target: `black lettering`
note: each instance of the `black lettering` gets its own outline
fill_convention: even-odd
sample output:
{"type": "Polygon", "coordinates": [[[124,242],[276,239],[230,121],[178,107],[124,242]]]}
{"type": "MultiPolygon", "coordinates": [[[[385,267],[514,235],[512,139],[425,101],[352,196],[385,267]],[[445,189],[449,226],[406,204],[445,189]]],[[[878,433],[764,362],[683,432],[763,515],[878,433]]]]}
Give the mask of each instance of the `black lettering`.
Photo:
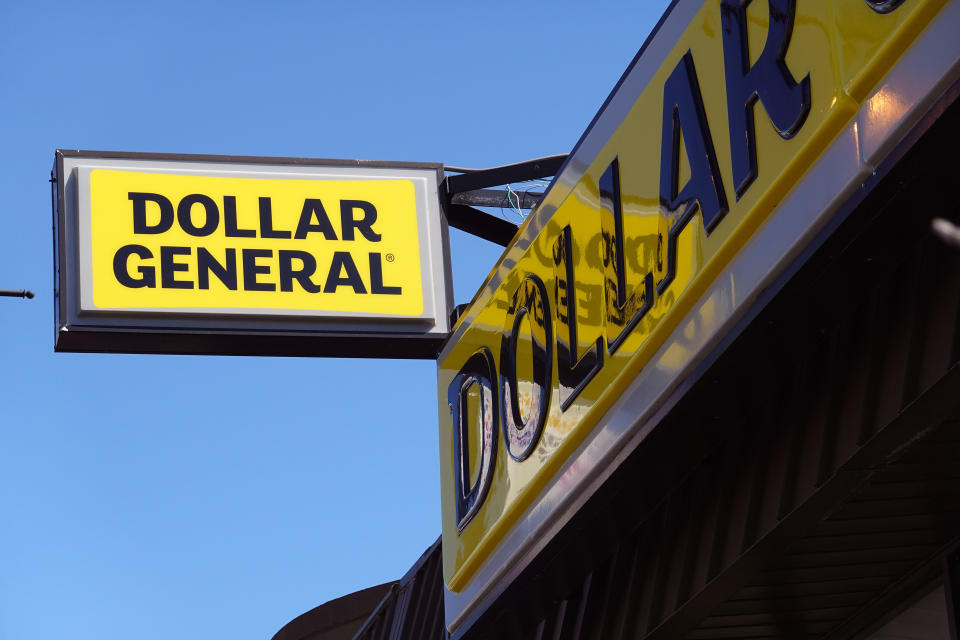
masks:
{"type": "Polygon", "coordinates": [[[496,380],[496,371],[492,354],[486,347],[480,347],[465,363],[448,387],[448,404],[455,433],[453,440],[454,453],[455,511],[458,531],[462,532],[482,506],[493,479],[498,445],[499,409],[496,380]],[[471,485],[470,456],[470,425],[483,429],[478,438],[482,444],[477,482],[471,485]],[[470,391],[475,387],[479,395],[478,416],[470,416],[468,399],[470,391]]]}
{"type": "Polygon", "coordinates": [[[608,351],[613,354],[639,322],[653,306],[654,277],[652,271],[643,276],[639,285],[629,287],[627,274],[628,264],[625,253],[625,234],[618,158],[614,158],[599,180],[599,192],[601,204],[601,228],[603,240],[604,291],[606,314],[606,328],[608,351]]]}
{"type": "Polygon", "coordinates": [[[332,262],[326,280],[324,287],[324,293],[334,293],[339,285],[346,285],[352,287],[357,294],[367,294],[365,286],[350,253],[338,251],[334,252],[332,262]],[[342,276],[340,275],[342,271],[346,271],[346,275],[342,276]]]}
{"type": "Polygon", "coordinates": [[[372,226],[377,218],[377,212],[373,204],[365,201],[357,200],[341,200],[341,219],[343,240],[355,240],[354,229],[359,230],[362,236],[368,241],[377,242],[381,240],[381,235],[373,231],[372,226]],[[364,214],[362,220],[355,220],[352,213],[356,209],[360,209],[364,214]]]}
{"type": "Polygon", "coordinates": [[[213,233],[219,225],[219,211],[215,202],[208,196],[201,194],[192,194],[183,198],[177,206],[177,219],[182,229],[189,235],[200,237],[207,236],[213,233]],[[195,226],[191,216],[194,204],[202,205],[205,217],[203,226],[199,227],[195,226]]]}
{"type": "Polygon", "coordinates": [[[260,234],[262,238],[283,239],[287,239],[291,238],[291,232],[287,231],[273,229],[272,205],[271,198],[267,197],[259,197],[260,234]]]}
{"type": "Polygon", "coordinates": [[[574,276],[574,261],[571,226],[567,225],[562,230],[553,247],[553,256],[556,287],[557,348],[559,395],[562,410],[566,410],[590,380],[603,367],[603,346],[601,336],[580,357],[577,333],[576,283],[574,276]]]}
{"type": "Polygon", "coordinates": [[[550,313],[544,284],[536,275],[528,274],[520,284],[515,292],[505,317],[501,342],[500,375],[502,428],[508,454],[515,460],[521,461],[530,456],[535,449],[546,423],[550,398],[553,348],[552,317],[550,313]],[[521,416],[520,408],[517,368],[517,353],[522,322],[526,317],[530,330],[529,337],[532,351],[533,387],[531,408],[528,416],[521,416]]]}
{"type": "Polygon", "coordinates": [[[802,126],[811,108],[810,78],[809,74],[797,83],[786,65],[785,58],[792,34],[796,8],[796,0],[768,0],[769,12],[769,24],[764,50],[751,68],[747,30],[747,8],[752,0],[724,0],[721,4],[722,32],[733,178],[738,201],[758,174],[754,106],[760,100],[779,135],[785,139],[793,138],[802,126]]]}
{"type": "Polygon", "coordinates": [[[893,12],[902,4],[903,0],[867,0],[867,4],[878,13],[883,14],[887,14],[893,12]]]}
{"type": "Polygon", "coordinates": [[[297,239],[305,239],[310,232],[318,232],[322,234],[326,240],[336,240],[338,239],[322,203],[319,199],[305,199],[303,208],[298,223],[294,237],[297,239]],[[312,223],[313,218],[317,220],[316,224],[312,223]]]}
{"type": "Polygon", "coordinates": [[[188,271],[188,265],[174,260],[175,256],[186,255],[190,255],[191,251],[190,247],[168,246],[161,246],[160,252],[161,287],[168,289],[192,289],[194,285],[192,281],[180,281],[175,278],[177,272],[183,272],[188,271]]]}
{"type": "Polygon", "coordinates": [[[657,285],[657,293],[662,294],[676,276],[677,238],[699,208],[708,235],[727,212],[728,208],[691,52],[687,51],[665,83],[663,104],[664,108],[661,148],[660,183],[660,204],[666,211],[674,211],[682,206],[684,210],[668,231],[666,274],[657,285]],[[690,163],[691,175],[683,190],[678,189],[681,138],[684,142],[686,153],[690,163]]]}
{"type": "Polygon", "coordinates": [[[145,246],[132,244],[123,246],[116,252],[113,262],[114,275],[119,283],[130,288],[141,288],[145,287],[152,288],[156,287],[156,277],[154,267],[141,265],[136,268],[141,278],[133,278],[129,275],[128,266],[128,260],[130,256],[135,254],[141,259],[148,259],[153,258],[153,254],[145,246]]]}
{"type": "Polygon", "coordinates": [[[135,192],[129,192],[128,197],[133,203],[133,225],[135,234],[160,234],[169,230],[172,226],[174,219],[174,211],[172,203],[165,197],[158,194],[135,192]],[[147,223],[146,202],[150,201],[158,205],[160,214],[157,224],[152,226],[147,223]]]}
{"type": "Polygon", "coordinates": [[[369,262],[371,277],[371,294],[401,295],[402,290],[400,286],[383,286],[382,257],[381,253],[375,252],[369,252],[369,262]]]}
{"type": "Polygon", "coordinates": [[[280,290],[286,292],[293,292],[293,281],[296,280],[305,291],[311,293],[319,293],[322,288],[311,281],[310,276],[317,270],[317,263],[313,255],[307,252],[295,250],[278,250],[280,290]],[[293,260],[299,260],[302,266],[298,269],[293,268],[293,260]]]}
{"type": "Polygon", "coordinates": [[[197,253],[198,288],[202,290],[209,289],[209,276],[212,272],[228,290],[237,290],[237,268],[236,249],[232,248],[225,249],[225,265],[221,265],[207,249],[199,246],[197,253]]]}
{"type": "Polygon", "coordinates": [[[224,235],[227,237],[256,237],[256,231],[251,229],[239,229],[237,221],[236,196],[224,196],[224,226],[225,230],[224,235]]]}
{"type": "Polygon", "coordinates": [[[242,249],[242,254],[244,290],[251,291],[275,291],[277,286],[273,283],[266,283],[258,282],[257,276],[261,274],[269,274],[270,270],[269,265],[258,265],[255,261],[259,258],[271,258],[273,255],[273,251],[268,249],[242,249]]]}

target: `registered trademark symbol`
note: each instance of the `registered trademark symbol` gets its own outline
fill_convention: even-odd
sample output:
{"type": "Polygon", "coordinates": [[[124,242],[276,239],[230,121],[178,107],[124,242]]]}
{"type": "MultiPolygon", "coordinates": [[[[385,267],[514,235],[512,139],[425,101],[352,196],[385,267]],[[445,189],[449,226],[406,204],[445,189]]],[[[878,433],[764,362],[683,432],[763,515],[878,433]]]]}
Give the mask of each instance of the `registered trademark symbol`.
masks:
{"type": "Polygon", "coordinates": [[[394,262],[395,258],[394,254],[390,253],[386,253],[385,259],[389,262],[394,262]]]}

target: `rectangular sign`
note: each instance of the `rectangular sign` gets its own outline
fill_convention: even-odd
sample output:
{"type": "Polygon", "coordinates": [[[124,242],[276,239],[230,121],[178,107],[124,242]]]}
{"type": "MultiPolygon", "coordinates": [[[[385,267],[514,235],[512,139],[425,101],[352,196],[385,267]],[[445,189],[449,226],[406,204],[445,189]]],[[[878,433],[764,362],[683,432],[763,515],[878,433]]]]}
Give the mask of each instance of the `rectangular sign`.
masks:
{"type": "Polygon", "coordinates": [[[658,412],[681,395],[686,378],[759,299],[854,193],[870,184],[878,166],[957,73],[958,3],[944,0],[871,1],[857,0],[676,0],[634,61],[457,326],[438,361],[444,571],[447,628],[456,636],[509,584],[617,464],[656,426],[658,412]]]}
{"type": "Polygon", "coordinates": [[[56,349],[62,351],[140,351],[420,357],[434,357],[449,330],[450,290],[447,232],[437,192],[442,165],[57,151],[55,172],[58,304],[56,349]]]}

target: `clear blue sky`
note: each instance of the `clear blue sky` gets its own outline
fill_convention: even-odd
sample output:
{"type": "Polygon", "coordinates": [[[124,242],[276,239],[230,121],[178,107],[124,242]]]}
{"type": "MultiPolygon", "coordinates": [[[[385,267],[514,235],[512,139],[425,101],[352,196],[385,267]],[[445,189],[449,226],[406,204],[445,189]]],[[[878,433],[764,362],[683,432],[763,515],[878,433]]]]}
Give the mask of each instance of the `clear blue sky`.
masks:
{"type": "MultiPolygon", "coordinates": [[[[402,361],[53,354],[49,173],[56,148],[425,161],[486,167],[570,150],[664,10],[668,1],[512,3],[292,2],[79,2],[4,0],[0,5],[0,288],[33,288],[35,300],[0,299],[0,640],[220,638],[266,640],[291,618],[331,598],[400,577],[440,532],[435,363],[402,361]]],[[[500,254],[498,247],[454,231],[452,241],[456,302],[468,302],[500,254]]]]}

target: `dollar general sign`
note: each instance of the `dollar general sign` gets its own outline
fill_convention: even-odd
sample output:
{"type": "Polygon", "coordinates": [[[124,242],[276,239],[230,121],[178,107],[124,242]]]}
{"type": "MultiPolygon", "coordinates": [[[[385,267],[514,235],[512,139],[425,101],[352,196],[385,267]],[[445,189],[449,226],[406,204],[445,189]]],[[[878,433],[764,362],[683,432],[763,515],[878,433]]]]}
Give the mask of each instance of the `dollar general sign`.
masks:
{"type": "Polygon", "coordinates": [[[676,0],[621,80],[471,306],[464,312],[438,359],[439,436],[443,501],[443,564],[447,629],[457,638],[547,544],[616,464],[657,425],[656,417],[714,349],[821,232],[874,183],[879,168],[958,71],[950,52],[960,25],[960,2],[943,0],[676,0]]]}
{"type": "Polygon", "coordinates": [[[298,165],[213,161],[190,158],[107,157],[59,152],[61,229],[65,234],[61,248],[75,254],[60,264],[61,276],[76,274],[75,282],[61,277],[61,296],[75,304],[72,318],[58,329],[58,348],[71,349],[74,334],[89,339],[92,327],[100,334],[126,315],[138,330],[182,329],[193,321],[195,329],[212,332],[251,329],[261,338],[266,330],[309,338],[354,335],[366,340],[398,333],[401,345],[428,344],[424,356],[433,355],[446,329],[448,307],[445,232],[437,207],[437,165],[298,165]],[[64,272],[63,267],[75,261],[77,269],[64,272]]]}

